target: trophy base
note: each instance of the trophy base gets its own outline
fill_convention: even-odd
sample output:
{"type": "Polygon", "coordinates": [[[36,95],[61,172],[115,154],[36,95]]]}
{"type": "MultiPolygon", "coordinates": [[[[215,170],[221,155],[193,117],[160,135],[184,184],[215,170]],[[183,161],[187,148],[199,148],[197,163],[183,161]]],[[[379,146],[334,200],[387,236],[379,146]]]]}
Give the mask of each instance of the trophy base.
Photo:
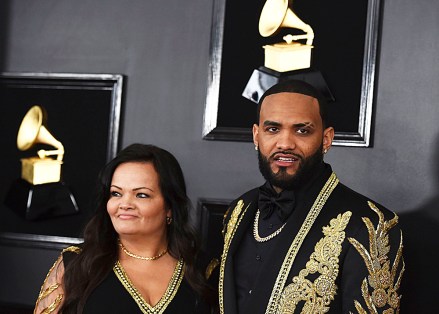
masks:
{"type": "Polygon", "coordinates": [[[280,72],[286,72],[309,68],[311,63],[311,51],[313,46],[296,43],[286,44],[288,43],[278,43],[280,44],[269,45],[263,46],[265,55],[264,67],[280,72]]]}
{"type": "Polygon", "coordinates": [[[18,215],[27,220],[34,220],[75,214],[79,212],[79,208],[73,195],[66,184],[62,182],[50,183],[37,185],[33,185],[22,179],[19,179],[12,184],[4,202],[6,206],[15,211],[18,215]]]}
{"type": "Polygon", "coordinates": [[[310,84],[320,91],[328,102],[333,102],[335,99],[320,71],[312,69],[308,69],[286,72],[280,72],[272,70],[263,66],[262,66],[254,70],[242,94],[242,96],[257,104],[264,92],[274,85],[280,82],[294,79],[304,81],[310,84]]]}
{"type": "Polygon", "coordinates": [[[59,182],[61,177],[61,169],[62,161],[56,160],[49,158],[43,158],[32,157],[21,159],[22,167],[22,173],[21,177],[25,180],[31,184],[36,185],[44,184],[49,183],[59,182]]]}

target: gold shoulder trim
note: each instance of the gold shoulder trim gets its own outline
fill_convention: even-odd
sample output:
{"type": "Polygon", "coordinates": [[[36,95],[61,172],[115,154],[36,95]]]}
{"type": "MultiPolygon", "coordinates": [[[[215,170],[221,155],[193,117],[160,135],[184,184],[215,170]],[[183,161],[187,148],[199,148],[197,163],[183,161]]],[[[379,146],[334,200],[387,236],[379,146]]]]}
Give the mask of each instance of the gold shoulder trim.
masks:
{"type": "Polygon", "coordinates": [[[401,231],[399,247],[392,265],[388,256],[390,249],[389,237],[388,232],[398,223],[398,216],[395,214],[391,220],[386,221],[383,214],[376,205],[368,200],[368,206],[379,216],[379,221],[376,229],[369,218],[363,217],[362,219],[368,231],[369,237],[369,250],[366,249],[360,242],[353,238],[348,238],[349,242],[354,246],[363,259],[367,268],[369,275],[363,280],[361,288],[363,298],[369,312],[367,312],[357,300],[354,301],[355,307],[359,314],[375,313],[379,313],[377,309],[382,309],[384,314],[391,313],[398,313],[400,304],[401,295],[397,294],[400,286],[403,273],[405,269],[405,264],[402,256],[403,240],[401,231]],[[396,277],[400,263],[402,263],[397,279],[396,277]]]}
{"type": "Polygon", "coordinates": [[[219,294],[219,303],[220,313],[224,314],[224,276],[225,264],[229,249],[230,245],[232,239],[235,234],[236,230],[242,219],[245,213],[249,207],[251,203],[249,203],[243,212],[244,203],[243,200],[238,200],[237,204],[232,212],[230,220],[228,222],[224,238],[224,244],[223,251],[220,264],[220,270],[218,290],[219,294]]]}
{"type": "Polygon", "coordinates": [[[156,305],[152,306],[146,302],[140,293],[135,287],[125,272],[122,266],[118,260],[113,268],[115,274],[119,280],[129,293],[138,305],[143,314],[162,314],[166,309],[173,299],[179,288],[184,276],[184,263],[181,258],[177,263],[172,276],[169,284],[164,294],[156,305]]]}
{"type": "Polygon", "coordinates": [[[76,246],[70,246],[68,247],[64,249],[63,249],[61,254],[65,253],[66,252],[73,252],[77,254],[79,254],[81,252],[81,248],[80,248],[76,246]]]}
{"type": "Polygon", "coordinates": [[[306,236],[314,223],[320,212],[330,195],[337,185],[339,181],[335,173],[332,173],[317,197],[299,231],[293,241],[285,257],[271,294],[265,314],[273,314],[278,313],[277,310],[279,305],[279,301],[287,279],[296,256],[306,236]]]}
{"type": "Polygon", "coordinates": [[[337,288],[335,282],[339,272],[339,256],[342,250],[342,244],[345,238],[345,229],[351,217],[352,213],[348,211],[340,215],[330,221],[330,225],[322,228],[324,236],[315,246],[315,250],[310,256],[305,268],[300,271],[298,276],[293,277],[292,282],[284,290],[280,299],[278,313],[294,313],[299,302],[304,301],[305,303],[301,313],[324,313],[328,312],[330,303],[334,298],[337,288]],[[313,282],[305,277],[316,273],[320,274],[313,282]]]}

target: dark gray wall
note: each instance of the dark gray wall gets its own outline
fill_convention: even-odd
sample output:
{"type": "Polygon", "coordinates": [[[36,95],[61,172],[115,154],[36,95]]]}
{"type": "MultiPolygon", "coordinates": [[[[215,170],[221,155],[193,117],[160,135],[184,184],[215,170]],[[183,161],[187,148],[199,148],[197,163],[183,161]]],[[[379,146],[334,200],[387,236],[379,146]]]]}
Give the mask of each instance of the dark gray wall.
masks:
{"type": "MultiPolygon", "coordinates": [[[[200,198],[232,199],[247,189],[261,183],[252,143],[214,142],[201,139],[202,122],[207,83],[209,42],[213,0],[194,0],[180,1],[58,0],[31,1],[5,0],[1,34],[0,71],[112,73],[120,73],[127,76],[125,95],[122,147],[134,142],[154,143],[173,152],[180,161],[186,176],[190,195],[194,203],[200,198]]],[[[422,291],[427,291],[425,284],[413,280],[428,276],[429,269],[436,276],[431,260],[437,257],[438,240],[432,237],[434,228],[439,225],[439,214],[437,210],[439,165],[439,125],[436,120],[439,116],[439,35],[439,2],[435,0],[383,0],[383,19],[377,79],[374,138],[374,148],[356,148],[334,147],[326,157],[343,182],[399,213],[407,230],[405,234],[408,266],[407,279],[422,291]],[[425,268],[415,278],[413,274],[425,268]]],[[[416,293],[412,290],[407,293],[410,305],[420,313],[434,300],[425,293],[416,293]]],[[[33,301],[34,296],[27,295],[24,299],[33,301]]],[[[333,36],[344,36],[342,30],[333,36]]]]}

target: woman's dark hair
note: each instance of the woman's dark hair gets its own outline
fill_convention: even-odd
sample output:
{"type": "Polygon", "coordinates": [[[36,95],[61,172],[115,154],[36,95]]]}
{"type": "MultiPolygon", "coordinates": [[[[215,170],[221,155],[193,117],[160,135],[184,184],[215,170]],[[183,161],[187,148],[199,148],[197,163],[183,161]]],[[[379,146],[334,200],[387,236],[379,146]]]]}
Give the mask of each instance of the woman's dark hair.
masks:
{"type": "Polygon", "coordinates": [[[159,186],[167,206],[172,212],[172,223],[168,225],[167,235],[168,239],[168,251],[170,255],[177,259],[183,258],[185,262],[185,277],[194,290],[201,295],[205,295],[205,287],[203,276],[196,270],[195,261],[197,250],[197,243],[195,233],[189,223],[188,215],[190,203],[186,193],[186,187],[183,173],[178,162],[172,154],[165,150],[152,145],[132,144],[124,149],[104,167],[99,176],[97,205],[95,214],[86,226],[84,232],[84,240],[81,253],[73,257],[66,267],[64,277],[65,300],[60,310],[63,314],[72,313],[81,313],[86,300],[90,294],[112,269],[118,258],[118,236],[107,212],[106,205],[110,195],[110,187],[113,174],[116,168],[123,163],[132,162],[151,162],[159,176],[159,186]]]}

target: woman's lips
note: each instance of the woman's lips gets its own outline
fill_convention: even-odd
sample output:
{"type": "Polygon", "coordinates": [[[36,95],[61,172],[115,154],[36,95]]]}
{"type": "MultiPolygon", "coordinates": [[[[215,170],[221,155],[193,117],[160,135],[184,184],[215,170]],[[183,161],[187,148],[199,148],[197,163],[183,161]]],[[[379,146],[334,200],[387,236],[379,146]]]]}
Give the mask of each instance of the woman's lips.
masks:
{"type": "Polygon", "coordinates": [[[119,217],[117,218],[124,220],[128,220],[137,218],[137,216],[136,215],[126,214],[121,214],[117,216],[119,217]]]}

